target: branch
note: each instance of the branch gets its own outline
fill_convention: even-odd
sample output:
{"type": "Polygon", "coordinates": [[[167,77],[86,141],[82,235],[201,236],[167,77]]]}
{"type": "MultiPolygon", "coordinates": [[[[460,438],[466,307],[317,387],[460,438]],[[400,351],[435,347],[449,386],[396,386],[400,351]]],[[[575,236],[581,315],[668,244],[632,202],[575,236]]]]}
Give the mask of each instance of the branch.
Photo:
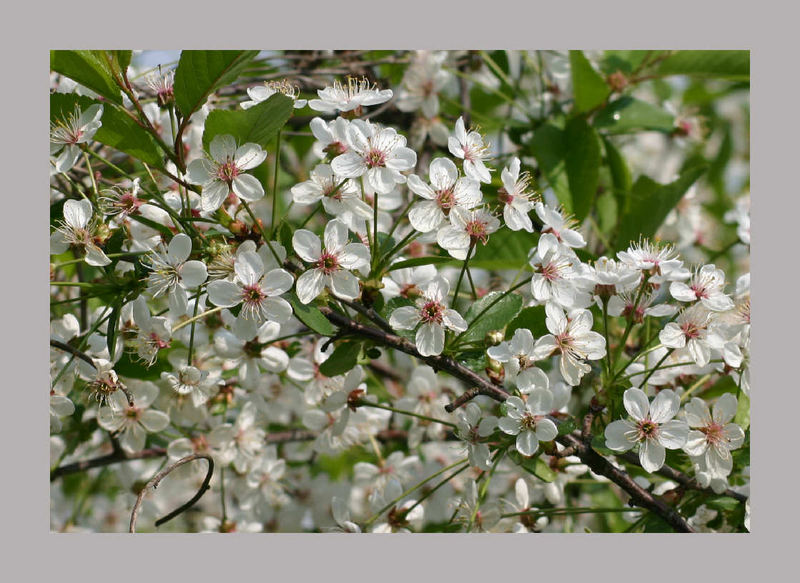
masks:
{"type": "Polygon", "coordinates": [[[429,365],[435,370],[442,370],[473,387],[451,404],[445,407],[446,411],[451,412],[479,394],[487,396],[501,402],[507,399],[508,393],[496,386],[473,371],[460,364],[451,357],[442,355],[430,356],[422,356],[413,343],[403,338],[388,332],[361,324],[342,315],[326,306],[321,306],[320,310],[327,319],[340,328],[372,340],[383,345],[408,354],[429,365]]]}
{"type": "Polygon", "coordinates": [[[88,470],[93,468],[106,466],[116,463],[140,459],[147,459],[166,455],[166,448],[155,447],[131,454],[127,454],[123,451],[119,450],[107,455],[91,459],[68,464],[57,468],[51,471],[50,478],[51,482],[64,475],[88,470]]]}
{"type": "Polygon", "coordinates": [[[663,519],[678,532],[695,532],[693,528],[684,520],[676,510],[668,505],[660,498],[655,496],[640,486],[625,472],[617,468],[578,437],[574,435],[569,434],[556,438],[560,443],[566,447],[574,448],[575,454],[596,473],[606,477],[619,486],[631,497],[631,503],[655,513],[663,519]]]}
{"type": "Polygon", "coordinates": [[[191,454],[177,461],[156,474],[145,486],[140,492],[135,503],[132,511],[129,532],[134,534],[137,519],[145,494],[149,488],[156,489],[159,483],[172,471],[185,464],[198,459],[205,459],[208,463],[208,468],[206,476],[200,488],[193,498],[175,510],[155,522],[155,526],[159,526],[177,516],[187,510],[197,502],[210,487],[209,483],[213,474],[214,465],[213,458],[208,454],[191,454]]]}
{"type": "MultiPolygon", "coordinates": [[[[665,465],[655,473],[661,475],[680,484],[683,487],[687,489],[717,494],[711,488],[703,487],[693,478],[669,466],[665,465]]],[[[733,498],[741,502],[745,502],[749,498],[745,495],[734,491],[730,489],[726,489],[723,493],[717,495],[725,495],[733,498]]],[[[627,462],[641,466],[638,456],[632,452],[627,452],[618,456],[627,462]]]]}

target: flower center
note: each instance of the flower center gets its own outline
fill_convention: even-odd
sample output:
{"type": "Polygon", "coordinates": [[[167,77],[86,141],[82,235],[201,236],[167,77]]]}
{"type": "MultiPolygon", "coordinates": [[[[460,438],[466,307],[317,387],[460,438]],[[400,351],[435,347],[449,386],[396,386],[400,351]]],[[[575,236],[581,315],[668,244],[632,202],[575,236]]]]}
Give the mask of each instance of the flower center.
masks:
{"type": "Polygon", "coordinates": [[[420,319],[425,323],[432,323],[441,324],[443,320],[444,308],[439,302],[431,300],[424,304],[420,311],[420,319]]]}
{"type": "Polygon", "coordinates": [[[727,441],[723,432],[723,426],[713,421],[706,426],[698,429],[705,434],[707,443],[714,445],[716,445],[727,441]]]}
{"type": "Polygon", "coordinates": [[[456,203],[454,195],[453,188],[449,188],[436,191],[436,204],[443,210],[446,216],[449,211],[456,203]]]}
{"type": "Polygon", "coordinates": [[[479,240],[485,245],[488,239],[487,223],[478,219],[474,219],[466,224],[465,229],[467,233],[473,241],[479,240]]]}
{"type": "Polygon", "coordinates": [[[366,164],[369,168],[380,167],[384,167],[386,162],[386,157],[385,153],[377,149],[372,148],[368,151],[365,156],[365,160],[366,164]]]}
{"type": "Polygon", "coordinates": [[[536,426],[536,422],[537,422],[536,418],[533,414],[529,413],[525,413],[520,420],[520,423],[523,429],[530,430],[534,430],[536,426]]]}
{"type": "Polygon", "coordinates": [[[316,264],[316,267],[321,270],[325,275],[329,275],[338,270],[340,267],[338,259],[335,255],[324,250],[316,264]]]}
{"type": "Polygon", "coordinates": [[[217,175],[218,179],[229,184],[238,176],[240,171],[236,165],[232,160],[228,160],[218,166],[217,171],[217,175]]]}
{"type": "Polygon", "coordinates": [[[649,439],[653,439],[657,436],[658,432],[658,425],[651,421],[649,418],[642,421],[638,422],[637,427],[638,440],[649,439]]]}
{"type": "Polygon", "coordinates": [[[689,321],[682,324],[681,328],[686,338],[692,339],[699,338],[701,334],[701,327],[694,322],[689,321]]]}

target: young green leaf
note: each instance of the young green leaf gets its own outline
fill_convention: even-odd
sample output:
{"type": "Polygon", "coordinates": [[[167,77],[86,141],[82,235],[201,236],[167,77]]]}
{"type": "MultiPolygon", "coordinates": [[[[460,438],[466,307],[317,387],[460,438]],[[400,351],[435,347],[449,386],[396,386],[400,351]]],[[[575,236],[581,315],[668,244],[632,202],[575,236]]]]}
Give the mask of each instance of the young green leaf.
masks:
{"type": "Polygon", "coordinates": [[[327,377],[331,377],[344,374],[354,368],[357,363],[361,348],[361,342],[341,342],[334,350],[330,357],[321,364],[319,368],[320,372],[327,377]]]}
{"type": "Polygon", "coordinates": [[[580,113],[588,111],[602,104],[610,94],[611,90],[603,77],[593,67],[582,51],[572,49],[569,53],[575,99],[575,110],[580,113]]]}
{"type": "Polygon", "coordinates": [[[565,130],[565,139],[567,150],[570,154],[566,158],[565,165],[572,202],[572,212],[578,220],[583,220],[591,211],[597,191],[601,154],[599,137],[594,129],[582,118],[574,118],[567,123],[565,130]]]}
{"type": "Polygon", "coordinates": [[[181,54],[174,78],[174,93],[177,106],[183,116],[188,117],[203,106],[209,95],[224,85],[233,82],[258,53],[258,51],[212,50],[205,51],[199,50],[183,50],[181,54]]]}
{"type": "Polygon", "coordinates": [[[109,70],[109,64],[95,54],[101,51],[75,50],[51,50],[50,55],[50,68],[54,71],[68,77],[100,95],[120,105],[123,103],[121,89],[115,82],[109,70]]]}
{"type": "Polygon", "coordinates": [[[269,147],[279,131],[292,115],[293,107],[292,100],[284,95],[276,93],[264,101],[248,109],[232,110],[215,110],[211,112],[206,120],[203,136],[203,144],[206,149],[216,135],[230,134],[241,144],[252,142],[260,145],[265,148],[269,147]]]}
{"type": "Polygon", "coordinates": [[[502,292],[491,292],[471,305],[465,316],[469,326],[461,338],[462,341],[481,341],[489,331],[503,329],[519,312],[523,303],[522,295],[511,293],[504,296],[502,292]]]}
{"type": "Polygon", "coordinates": [[[333,336],[336,332],[335,326],[315,307],[311,305],[301,303],[294,293],[290,293],[287,298],[293,309],[294,315],[304,324],[310,329],[324,336],[333,336]]]}

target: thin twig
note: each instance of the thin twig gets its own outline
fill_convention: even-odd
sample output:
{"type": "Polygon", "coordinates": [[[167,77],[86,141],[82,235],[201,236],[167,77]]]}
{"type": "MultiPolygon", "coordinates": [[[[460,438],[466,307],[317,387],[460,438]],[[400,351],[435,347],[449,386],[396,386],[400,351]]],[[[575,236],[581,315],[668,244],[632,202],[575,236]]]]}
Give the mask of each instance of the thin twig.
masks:
{"type": "Polygon", "coordinates": [[[135,527],[139,512],[146,493],[150,488],[156,489],[159,483],[170,473],[174,470],[183,465],[198,459],[205,459],[208,463],[208,468],[206,476],[200,488],[193,498],[181,506],[164,517],[155,522],[155,526],[159,526],[177,516],[187,510],[197,502],[210,487],[210,481],[213,474],[214,465],[213,458],[207,454],[201,454],[195,453],[180,459],[165,468],[154,476],[145,486],[140,492],[132,510],[129,531],[131,533],[135,533],[135,527]]]}

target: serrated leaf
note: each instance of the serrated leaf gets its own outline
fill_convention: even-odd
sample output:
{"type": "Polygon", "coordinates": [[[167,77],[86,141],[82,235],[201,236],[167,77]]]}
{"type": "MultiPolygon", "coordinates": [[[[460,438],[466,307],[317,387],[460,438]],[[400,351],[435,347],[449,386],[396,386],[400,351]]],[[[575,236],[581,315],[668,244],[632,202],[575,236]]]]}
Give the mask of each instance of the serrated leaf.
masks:
{"type": "Polygon", "coordinates": [[[224,85],[233,82],[256,55],[259,51],[211,50],[206,51],[198,50],[183,50],[181,54],[174,78],[174,93],[177,106],[184,117],[188,117],[203,106],[209,95],[224,85]]]}
{"type": "Polygon", "coordinates": [[[278,237],[281,244],[287,251],[291,251],[293,248],[292,242],[293,232],[292,228],[287,222],[282,222],[278,230],[278,237]]]}
{"type": "Polygon", "coordinates": [[[616,133],[623,133],[635,130],[647,130],[660,131],[668,133],[674,129],[675,118],[672,114],[652,104],[627,96],[623,96],[610,103],[597,114],[594,119],[594,127],[616,133]]]}
{"type": "Polygon", "coordinates": [[[619,222],[620,227],[615,246],[617,250],[626,249],[631,242],[636,241],[641,237],[652,238],[670,211],[680,200],[686,192],[705,171],[707,166],[703,165],[686,170],[674,181],[668,184],[662,185],[645,176],[640,176],[632,188],[619,222]]]}
{"type": "Polygon", "coordinates": [[[302,304],[294,293],[289,293],[287,298],[293,309],[294,316],[310,329],[324,336],[333,336],[336,332],[336,327],[314,306],[307,304],[302,304]]]}
{"type": "Polygon", "coordinates": [[[575,111],[580,112],[586,112],[602,104],[612,91],[601,74],[596,71],[581,50],[570,50],[569,55],[575,99],[575,111]]]}
{"type": "Polygon", "coordinates": [[[597,191],[601,153],[599,137],[594,129],[582,118],[574,118],[567,123],[564,134],[567,152],[565,166],[571,196],[572,212],[578,220],[582,221],[592,209],[597,191]]]}
{"type": "Polygon", "coordinates": [[[732,79],[749,79],[750,73],[750,52],[746,50],[684,50],[679,51],[662,61],[656,72],[662,76],[678,74],[694,75],[705,77],[720,77],[732,79]]]}
{"type": "Polygon", "coordinates": [[[491,292],[471,305],[465,316],[469,327],[460,339],[465,342],[482,340],[489,331],[503,329],[519,312],[522,307],[523,300],[521,295],[514,293],[506,294],[504,297],[502,292],[491,292]]]}
{"type": "MultiPolygon", "coordinates": [[[[95,134],[93,140],[128,154],[152,166],[161,167],[163,164],[162,151],[150,135],[119,107],[105,101],[101,120],[102,124],[95,134]]],[[[73,111],[76,104],[84,111],[89,107],[101,102],[87,97],[74,94],[68,94],[52,93],[50,97],[51,119],[62,119],[73,111]]]]}
{"type": "Polygon", "coordinates": [[[108,68],[108,64],[96,55],[98,51],[78,50],[51,50],[50,55],[50,68],[54,71],[64,75],[117,104],[123,104],[121,89],[115,82],[108,68]]]}
{"type": "Polygon", "coordinates": [[[292,115],[293,103],[291,99],[277,92],[266,100],[248,109],[232,110],[213,110],[206,119],[203,137],[203,144],[206,149],[216,135],[232,135],[240,145],[246,143],[256,143],[266,148],[271,144],[278,132],[285,124],[292,115]]]}
{"type": "Polygon", "coordinates": [[[328,377],[332,377],[344,374],[353,369],[357,363],[361,348],[361,342],[341,342],[334,350],[330,357],[323,362],[319,367],[319,371],[324,375],[328,377]]]}

